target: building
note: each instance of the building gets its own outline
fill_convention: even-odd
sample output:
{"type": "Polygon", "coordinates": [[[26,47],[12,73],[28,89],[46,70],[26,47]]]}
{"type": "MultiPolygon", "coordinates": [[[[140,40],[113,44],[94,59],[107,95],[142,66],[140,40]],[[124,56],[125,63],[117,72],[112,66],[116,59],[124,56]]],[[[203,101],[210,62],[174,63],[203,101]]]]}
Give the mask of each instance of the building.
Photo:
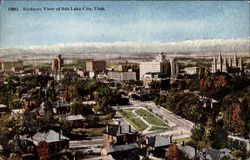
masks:
{"type": "Polygon", "coordinates": [[[79,115],[70,115],[66,116],[66,120],[69,122],[70,126],[70,127],[75,128],[79,128],[87,126],[87,123],[84,123],[85,119],[81,114],[77,114],[79,115]]]}
{"type": "Polygon", "coordinates": [[[71,105],[69,103],[65,103],[59,100],[58,100],[55,106],[56,107],[52,107],[54,108],[52,109],[54,114],[59,115],[64,115],[70,112],[71,105]]]}
{"type": "Polygon", "coordinates": [[[9,107],[8,109],[7,105],[3,104],[0,104],[0,117],[1,117],[6,114],[10,112],[9,107]]]}
{"type": "Polygon", "coordinates": [[[136,80],[139,80],[139,65],[134,63],[126,63],[128,62],[120,64],[115,68],[115,71],[126,72],[135,72],[136,74],[136,80]]]}
{"type": "Polygon", "coordinates": [[[107,124],[106,129],[103,134],[103,143],[101,153],[103,156],[111,154],[114,159],[122,159],[126,158],[133,159],[138,155],[134,154],[139,150],[139,147],[137,143],[136,144],[139,135],[138,132],[133,129],[130,125],[124,125],[120,123],[117,125],[108,125],[107,124]]]}
{"type": "Polygon", "coordinates": [[[180,72],[180,65],[178,64],[177,63],[175,59],[170,59],[170,63],[171,73],[171,77],[178,75],[180,72]]]}
{"type": "Polygon", "coordinates": [[[213,59],[212,66],[212,73],[221,72],[228,72],[228,69],[231,68],[238,69],[239,72],[242,72],[243,70],[243,62],[241,57],[238,58],[236,54],[235,53],[233,58],[226,57],[222,57],[221,54],[220,54],[218,58],[214,57],[213,59]]]}
{"type": "Polygon", "coordinates": [[[150,62],[141,62],[140,65],[140,80],[143,80],[144,75],[149,72],[158,72],[165,75],[170,76],[171,74],[170,62],[164,57],[166,56],[162,54],[164,53],[161,53],[157,55],[155,60],[154,60],[150,62]]]}
{"type": "Polygon", "coordinates": [[[199,97],[199,101],[201,102],[203,107],[206,108],[212,108],[219,107],[220,103],[216,100],[211,98],[205,97],[199,97]]]}
{"type": "Polygon", "coordinates": [[[49,151],[54,154],[57,153],[62,150],[65,149],[69,148],[69,138],[66,137],[62,135],[62,132],[58,133],[53,130],[50,130],[46,132],[38,132],[31,138],[32,142],[36,145],[36,147],[38,151],[40,147],[42,149],[43,146],[48,146],[49,151]]]}
{"type": "Polygon", "coordinates": [[[23,68],[23,61],[22,60],[12,61],[14,60],[10,61],[4,61],[0,62],[0,70],[3,71],[12,71],[13,66],[15,68],[19,68],[21,71],[23,68]]]}
{"type": "Polygon", "coordinates": [[[197,74],[198,74],[199,68],[200,67],[186,67],[185,69],[184,67],[184,72],[187,74],[192,74],[190,75],[197,74]]]}
{"type": "Polygon", "coordinates": [[[170,79],[165,75],[158,72],[148,72],[150,73],[146,73],[143,78],[143,85],[146,86],[150,86],[153,81],[158,83],[160,88],[162,89],[166,89],[169,85],[170,87],[170,79]]]}
{"type": "Polygon", "coordinates": [[[106,61],[96,61],[90,60],[92,61],[87,61],[86,64],[86,71],[98,73],[107,71],[106,70],[106,61]]]}
{"type": "Polygon", "coordinates": [[[109,71],[108,74],[108,78],[114,80],[119,81],[123,81],[136,80],[136,72],[130,72],[114,71],[109,71]]]}
{"type": "Polygon", "coordinates": [[[53,59],[52,64],[52,70],[55,71],[61,71],[61,68],[62,70],[64,60],[62,59],[61,55],[58,55],[57,57],[53,59]]]}
{"type": "Polygon", "coordinates": [[[219,150],[211,148],[212,147],[205,147],[207,148],[203,148],[199,151],[198,155],[198,159],[201,160],[220,160],[224,158],[229,157],[230,160],[234,160],[237,158],[234,158],[231,154],[230,150],[226,148],[220,149],[219,150]]]}
{"type": "Polygon", "coordinates": [[[130,125],[124,125],[120,123],[117,125],[108,125],[107,124],[106,129],[103,134],[103,147],[118,145],[120,145],[128,143],[135,143],[137,140],[138,136],[138,132],[133,129],[130,125]]]}

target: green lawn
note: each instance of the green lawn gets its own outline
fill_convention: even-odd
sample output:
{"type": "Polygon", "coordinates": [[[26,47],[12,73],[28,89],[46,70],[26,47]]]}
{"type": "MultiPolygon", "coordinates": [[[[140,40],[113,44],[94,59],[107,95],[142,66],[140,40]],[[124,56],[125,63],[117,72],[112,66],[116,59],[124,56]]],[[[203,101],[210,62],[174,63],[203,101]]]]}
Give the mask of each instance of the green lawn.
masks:
{"type": "Polygon", "coordinates": [[[167,127],[163,127],[153,126],[148,130],[151,131],[159,130],[163,130],[167,129],[167,127]]]}
{"type": "Polygon", "coordinates": [[[185,143],[189,142],[193,139],[189,138],[181,138],[183,139],[179,139],[173,140],[178,144],[182,144],[182,141],[185,141],[185,143]]]}
{"type": "Polygon", "coordinates": [[[120,111],[123,116],[130,117],[136,117],[136,115],[134,115],[134,114],[131,110],[125,109],[127,110],[122,110],[120,111]]]}
{"type": "Polygon", "coordinates": [[[138,115],[143,116],[144,119],[149,123],[153,125],[157,125],[165,127],[168,127],[163,121],[156,117],[154,116],[156,115],[151,114],[151,113],[144,109],[139,109],[135,111],[138,115]]]}
{"type": "Polygon", "coordinates": [[[71,133],[73,134],[80,135],[85,135],[90,137],[97,136],[102,136],[103,134],[104,129],[105,131],[105,127],[100,127],[102,128],[77,128],[73,129],[71,133]]]}
{"type": "Polygon", "coordinates": [[[120,112],[125,119],[138,131],[142,131],[146,129],[148,127],[143,121],[138,118],[134,118],[136,117],[131,111],[125,110],[123,110],[120,112]]]}

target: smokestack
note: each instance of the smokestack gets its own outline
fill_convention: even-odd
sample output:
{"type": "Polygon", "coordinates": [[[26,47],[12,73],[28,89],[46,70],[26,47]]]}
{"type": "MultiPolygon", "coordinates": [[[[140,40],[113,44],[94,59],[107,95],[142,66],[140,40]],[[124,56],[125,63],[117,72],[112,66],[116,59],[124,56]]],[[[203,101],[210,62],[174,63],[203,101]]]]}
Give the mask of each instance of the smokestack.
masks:
{"type": "Polygon", "coordinates": [[[170,135],[170,143],[172,143],[172,136],[174,135],[170,135]]]}
{"type": "Polygon", "coordinates": [[[185,141],[182,141],[182,146],[185,146],[185,141]]]}
{"type": "Polygon", "coordinates": [[[120,132],[121,134],[122,132],[122,126],[119,126],[120,132]]]}
{"type": "Polygon", "coordinates": [[[62,128],[59,133],[59,140],[61,140],[62,134],[62,128]]]}
{"type": "Polygon", "coordinates": [[[106,132],[110,131],[109,130],[109,125],[106,125],[106,132]]]}
{"type": "Polygon", "coordinates": [[[131,125],[129,125],[129,133],[132,132],[131,125]]]}
{"type": "Polygon", "coordinates": [[[146,137],[146,145],[148,145],[149,141],[149,137],[146,137]]]}

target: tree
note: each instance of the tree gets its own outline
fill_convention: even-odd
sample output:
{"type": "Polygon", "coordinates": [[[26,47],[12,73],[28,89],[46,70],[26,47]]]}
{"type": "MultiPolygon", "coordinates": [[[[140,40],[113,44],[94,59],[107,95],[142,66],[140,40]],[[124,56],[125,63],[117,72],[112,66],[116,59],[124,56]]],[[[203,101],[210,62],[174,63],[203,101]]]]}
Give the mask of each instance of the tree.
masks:
{"type": "Polygon", "coordinates": [[[167,158],[169,160],[178,160],[178,149],[176,144],[172,144],[170,147],[169,145],[168,152],[169,150],[167,158]]]}
{"type": "Polygon", "coordinates": [[[9,160],[21,160],[23,159],[16,154],[15,153],[11,153],[9,158],[6,159],[9,160]]]}
{"type": "Polygon", "coordinates": [[[234,125],[234,129],[235,133],[244,133],[244,122],[242,121],[240,115],[241,117],[241,109],[239,104],[235,104],[234,107],[232,117],[234,125]]]}
{"type": "Polygon", "coordinates": [[[173,145],[170,145],[168,149],[168,153],[167,160],[188,160],[188,159],[183,153],[181,150],[179,150],[176,144],[171,144],[173,145]]]}
{"type": "Polygon", "coordinates": [[[51,156],[50,152],[49,151],[49,147],[48,143],[44,142],[46,141],[42,141],[38,143],[37,151],[39,156],[39,159],[42,160],[46,160],[50,158],[51,156]]]}
{"type": "Polygon", "coordinates": [[[191,131],[192,135],[191,136],[192,142],[193,142],[195,147],[198,148],[196,147],[201,147],[201,143],[203,139],[203,136],[205,132],[205,128],[201,125],[200,124],[196,124],[192,129],[191,131]]]}
{"type": "Polygon", "coordinates": [[[72,107],[71,113],[76,114],[74,115],[81,114],[85,116],[87,116],[93,113],[92,108],[79,102],[75,102],[77,103],[72,104],[71,109],[72,107]]]}

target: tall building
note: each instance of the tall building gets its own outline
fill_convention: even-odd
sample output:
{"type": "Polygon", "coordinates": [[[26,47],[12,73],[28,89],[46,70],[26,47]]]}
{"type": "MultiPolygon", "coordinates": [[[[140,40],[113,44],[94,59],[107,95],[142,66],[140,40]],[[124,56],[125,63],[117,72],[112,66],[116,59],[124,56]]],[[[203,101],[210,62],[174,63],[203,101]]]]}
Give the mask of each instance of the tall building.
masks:
{"type": "Polygon", "coordinates": [[[155,60],[154,60],[150,62],[141,62],[140,65],[140,80],[143,80],[143,77],[146,73],[151,72],[157,72],[163,74],[167,76],[170,76],[171,72],[170,64],[169,60],[166,59],[165,55],[162,54],[164,53],[161,53],[156,56],[155,60]]]}
{"type": "Polygon", "coordinates": [[[53,59],[52,64],[52,70],[55,71],[60,71],[62,69],[63,65],[63,58],[62,60],[61,55],[58,55],[57,57],[53,59]]]}
{"type": "Polygon", "coordinates": [[[227,72],[228,68],[237,68],[241,71],[243,71],[243,64],[242,59],[240,56],[239,59],[235,53],[233,58],[226,57],[222,57],[221,54],[220,54],[218,58],[214,57],[213,59],[212,66],[212,73],[221,72],[227,72]]]}
{"type": "Polygon", "coordinates": [[[107,71],[106,70],[106,61],[96,61],[90,60],[92,61],[87,61],[86,64],[86,71],[98,73],[107,71]]]}

